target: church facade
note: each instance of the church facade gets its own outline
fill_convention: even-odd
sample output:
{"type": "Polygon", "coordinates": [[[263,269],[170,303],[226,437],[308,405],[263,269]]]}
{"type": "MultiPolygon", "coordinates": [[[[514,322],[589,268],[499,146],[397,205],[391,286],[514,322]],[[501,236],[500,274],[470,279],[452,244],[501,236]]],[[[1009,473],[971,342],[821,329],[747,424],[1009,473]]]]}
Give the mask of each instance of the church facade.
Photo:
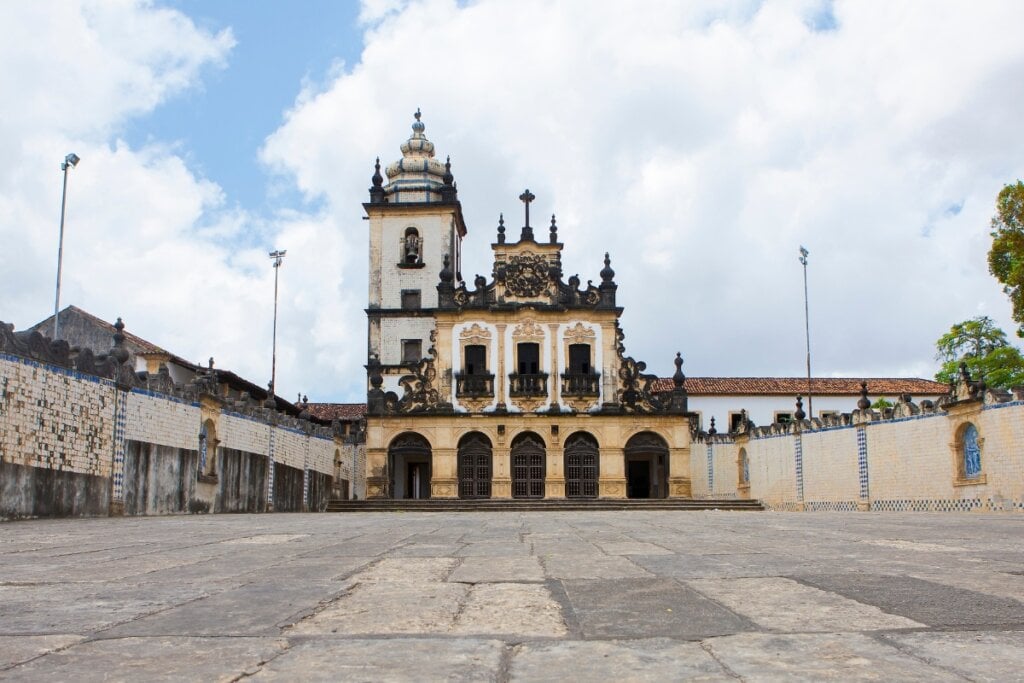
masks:
{"type": "Polygon", "coordinates": [[[523,192],[524,222],[517,236],[508,234],[501,218],[494,243],[491,278],[477,276],[471,286],[462,279],[462,241],[469,236],[449,161],[439,162],[417,111],[411,137],[401,145],[402,158],[386,167],[384,176],[378,159],[365,209],[370,230],[366,441],[368,498],[637,498],[690,497],[691,422],[679,353],[670,386],[645,373],[646,365],[625,355],[613,269],[606,254],[598,285],[564,276],[556,218],[536,232],[529,215],[534,194],[523,192]]]}

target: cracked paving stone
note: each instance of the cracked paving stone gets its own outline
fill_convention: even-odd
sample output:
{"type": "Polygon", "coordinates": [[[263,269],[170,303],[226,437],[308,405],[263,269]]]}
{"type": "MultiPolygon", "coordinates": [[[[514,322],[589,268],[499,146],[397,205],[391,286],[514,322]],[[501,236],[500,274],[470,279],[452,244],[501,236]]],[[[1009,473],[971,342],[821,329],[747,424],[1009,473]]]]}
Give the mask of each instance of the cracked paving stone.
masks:
{"type": "Polygon", "coordinates": [[[421,683],[425,681],[475,682],[498,680],[504,644],[494,640],[417,638],[413,639],[392,638],[384,640],[366,639],[331,639],[305,640],[295,643],[289,651],[264,665],[252,678],[259,681],[379,681],[421,683]]]}
{"type": "Polygon", "coordinates": [[[660,681],[732,682],[736,680],[701,647],[699,643],[656,638],[624,641],[567,641],[530,643],[517,646],[513,653],[509,673],[510,680],[560,683],[565,680],[590,681],[606,680],[625,681],[643,680],[660,681]]]}
{"type": "Polygon", "coordinates": [[[546,586],[539,584],[491,583],[473,586],[452,628],[452,633],[465,634],[503,634],[532,637],[563,637],[567,632],[560,605],[553,599],[546,586]]]}
{"type": "Polygon", "coordinates": [[[474,583],[523,582],[531,581],[536,582],[544,582],[544,572],[537,557],[466,557],[450,576],[448,580],[453,582],[474,583]]]}
{"type": "Polygon", "coordinates": [[[851,633],[825,634],[778,634],[746,633],[711,639],[703,642],[722,664],[745,680],[790,682],[795,681],[819,682],[824,680],[847,681],[890,681],[931,683],[947,681],[963,681],[961,677],[918,660],[863,634],[851,633]]]}
{"type": "Polygon", "coordinates": [[[345,634],[356,635],[381,634],[448,633],[462,602],[470,590],[468,585],[452,583],[430,583],[376,582],[358,584],[348,593],[330,604],[326,608],[295,624],[288,630],[288,634],[345,634]]]}
{"type": "Polygon", "coordinates": [[[878,608],[781,577],[689,580],[685,583],[699,592],[765,628],[788,632],[834,632],[839,624],[844,631],[858,631],[923,627],[923,625],[906,618],[885,613],[878,608]]]}
{"type": "Polygon", "coordinates": [[[599,555],[547,555],[542,557],[546,575],[551,578],[560,579],[602,579],[652,577],[649,573],[626,558],[621,556],[599,555]]]}
{"type": "Polygon", "coordinates": [[[353,575],[352,579],[360,583],[379,582],[426,583],[443,581],[457,564],[459,560],[452,558],[386,558],[363,571],[353,575]]]}
{"type": "Polygon", "coordinates": [[[85,637],[78,635],[62,634],[56,635],[0,636],[0,669],[29,660],[52,651],[57,650],[82,641],[85,637]]]}
{"type": "Polygon", "coordinates": [[[244,674],[256,673],[261,662],[272,659],[287,648],[287,640],[276,638],[131,637],[84,642],[60,651],[52,653],[2,672],[4,680],[21,681],[62,680],[86,683],[115,680],[178,681],[183,680],[230,681],[244,674]]]}
{"type": "Polygon", "coordinates": [[[892,641],[903,650],[929,663],[949,669],[973,681],[989,681],[993,683],[1024,680],[1024,631],[1004,631],[1000,632],[928,632],[889,634],[885,636],[886,640],[892,641]]]}

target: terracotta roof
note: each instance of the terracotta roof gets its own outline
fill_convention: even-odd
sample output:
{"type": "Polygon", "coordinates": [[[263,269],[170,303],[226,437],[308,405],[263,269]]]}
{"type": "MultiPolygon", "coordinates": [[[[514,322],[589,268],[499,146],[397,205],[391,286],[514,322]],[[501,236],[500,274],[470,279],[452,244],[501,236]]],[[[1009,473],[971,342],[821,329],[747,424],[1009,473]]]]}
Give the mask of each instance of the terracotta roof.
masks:
{"type": "Polygon", "coordinates": [[[329,421],[336,419],[344,421],[349,421],[362,419],[366,414],[366,403],[314,403],[310,402],[306,407],[312,416],[316,418],[329,421]]]}
{"type": "MultiPolygon", "coordinates": [[[[687,377],[685,387],[689,396],[714,395],[795,395],[807,393],[807,379],[796,377],[687,377]]],[[[816,378],[811,378],[811,387],[813,395],[859,395],[861,382],[866,381],[869,394],[893,396],[906,393],[913,395],[940,395],[949,392],[948,385],[930,380],[913,378],[816,378]]],[[[655,391],[669,391],[674,387],[671,378],[661,378],[655,382],[655,391]]]]}

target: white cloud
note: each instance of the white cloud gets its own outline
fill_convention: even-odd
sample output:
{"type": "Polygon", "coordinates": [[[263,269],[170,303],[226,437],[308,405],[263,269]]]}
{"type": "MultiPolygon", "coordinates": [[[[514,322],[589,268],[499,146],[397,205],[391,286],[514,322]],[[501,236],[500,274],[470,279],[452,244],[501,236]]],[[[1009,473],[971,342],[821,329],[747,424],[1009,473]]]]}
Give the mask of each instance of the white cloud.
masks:
{"type": "Polygon", "coordinates": [[[231,200],[164,146],[130,149],[115,139],[118,124],[199,83],[202,68],[225,63],[232,35],[203,33],[178,14],[144,5],[101,3],[66,11],[4,6],[15,39],[0,49],[5,62],[26,65],[0,74],[0,96],[23,105],[1,124],[0,149],[12,161],[0,169],[0,207],[5,241],[19,248],[2,256],[5,314],[21,326],[46,315],[52,284],[61,157],[74,149],[84,158],[72,179],[64,298],[106,317],[124,315],[130,329],[197,361],[208,356],[257,382],[268,374],[272,277],[265,246],[289,250],[282,268],[278,374],[283,394],[306,391],[312,399],[360,400],[365,376],[366,227],[361,217],[375,155],[392,162],[418,106],[440,156],[450,155],[470,229],[463,274],[490,273],[490,242],[500,211],[514,235],[522,216],[517,196],[527,185],[537,194],[533,215],[558,214],[566,272],[597,280],[604,250],[613,253],[629,353],[666,375],[675,351],[682,350],[689,375],[801,374],[804,360],[802,277],[795,250],[809,247],[814,371],[821,374],[930,375],[934,340],[954,322],[984,312],[1011,329],[1008,303],[985,268],[989,218],[1001,184],[1023,177],[1024,141],[1013,134],[1023,103],[1024,46],[1015,33],[1024,16],[1020,3],[706,2],[648,1],[640,12],[613,3],[519,1],[385,0],[364,3],[365,52],[320,84],[306,84],[259,154],[278,184],[292,183],[319,208],[267,217],[229,207],[231,200]]]}

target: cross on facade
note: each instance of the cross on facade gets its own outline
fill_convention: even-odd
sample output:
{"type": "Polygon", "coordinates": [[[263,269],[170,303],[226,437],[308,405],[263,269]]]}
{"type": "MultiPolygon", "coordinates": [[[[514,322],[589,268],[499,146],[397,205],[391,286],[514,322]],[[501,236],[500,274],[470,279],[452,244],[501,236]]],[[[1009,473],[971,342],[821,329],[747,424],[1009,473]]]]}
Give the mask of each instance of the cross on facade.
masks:
{"type": "Polygon", "coordinates": [[[533,240],[533,234],[529,219],[529,208],[530,204],[536,197],[527,189],[518,197],[525,204],[525,224],[523,228],[520,240],[533,240]]]}

